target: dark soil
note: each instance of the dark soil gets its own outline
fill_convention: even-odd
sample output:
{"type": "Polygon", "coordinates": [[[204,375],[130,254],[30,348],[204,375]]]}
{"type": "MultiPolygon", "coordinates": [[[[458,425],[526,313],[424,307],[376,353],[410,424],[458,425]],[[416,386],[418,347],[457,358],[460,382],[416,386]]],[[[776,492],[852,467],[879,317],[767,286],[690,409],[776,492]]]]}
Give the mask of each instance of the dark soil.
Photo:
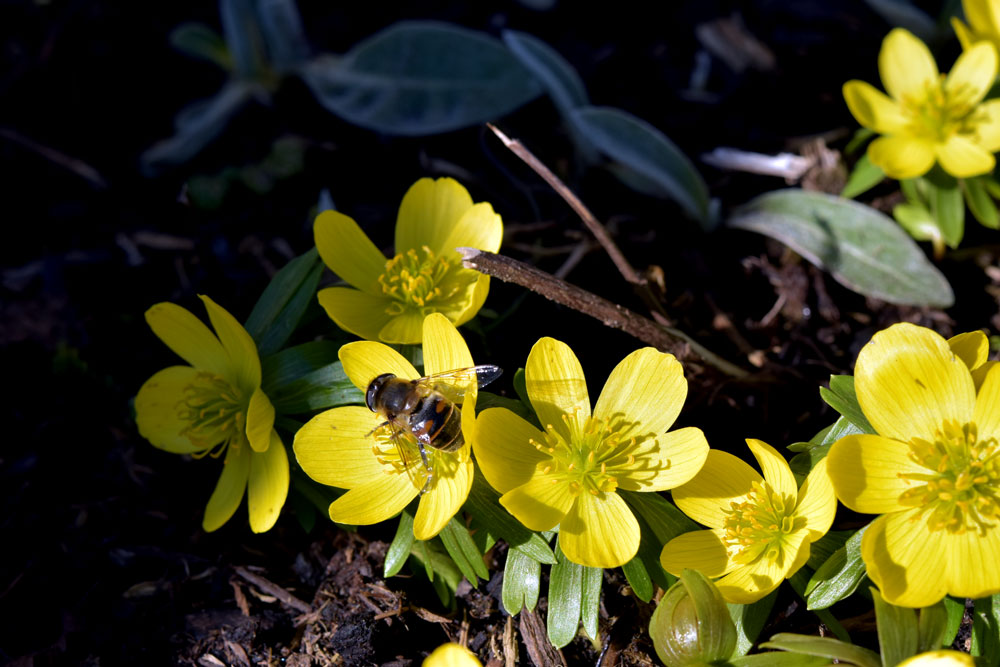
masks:
{"type": "MultiPolygon", "coordinates": [[[[216,534],[200,531],[201,515],[219,468],[156,450],[137,435],[129,402],[146,377],[175,361],[144,324],[143,313],[153,303],[171,300],[201,314],[196,294],[209,294],[242,320],[277,268],[312,246],[312,212],[322,188],[384,248],[390,246],[396,207],[405,189],[421,176],[454,176],[503,215],[507,231],[503,252],[555,273],[588,235],[568,206],[481,127],[425,138],[391,138],[355,127],[324,112],[297,80],[283,86],[271,107],[250,106],[196,160],[151,179],[139,173],[138,154],[171,133],[174,113],[222,85],[223,73],[171,51],[167,34],[183,20],[219,25],[214,3],[113,3],[102,0],[5,3],[0,31],[0,151],[8,241],[0,246],[0,367],[8,387],[9,431],[0,453],[0,664],[417,665],[430,650],[449,639],[465,641],[487,664],[656,664],[645,628],[652,608],[632,596],[620,571],[606,571],[599,643],[581,637],[558,654],[545,642],[544,608],[512,618],[500,608],[500,577],[458,590],[457,610],[443,608],[422,573],[383,578],[383,558],[395,525],[371,526],[350,534],[323,520],[307,533],[290,508],[266,535],[250,534],[244,508],[216,534]],[[190,204],[191,180],[263,160],[278,137],[296,136],[305,146],[304,167],[263,194],[234,187],[212,211],[190,204]]],[[[839,90],[849,77],[877,81],[876,54],[888,26],[860,0],[661,3],[670,16],[654,20],[639,3],[583,9],[570,1],[541,13],[510,2],[491,8],[464,2],[339,4],[301,0],[308,36],[316,49],[338,52],[398,18],[436,18],[495,34],[508,27],[532,33],[554,46],[579,70],[594,103],[624,108],[658,126],[694,158],[720,145],[774,154],[820,140],[840,151],[855,128],[839,90]],[[713,57],[704,91],[688,90],[700,47],[694,26],[735,16],[773,56],[773,64],[737,72],[713,57]]],[[[633,193],[603,170],[574,171],[571,147],[551,102],[542,97],[498,122],[553,167],[608,226],[633,266],[661,271],[664,307],[677,326],[717,353],[750,370],[766,368],[769,381],[739,383],[689,369],[690,397],[679,424],[702,427],[712,446],[743,454],[743,438],[758,437],[778,447],[809,438],[836,417],[816,392],[832,373],[850,372],[857,350],[879,328],[899,320],[920,322],[944,334],[997,326],[1000,279],[993,233],[970,224],[963,251],[940,264],[955,289],[958,305],[946,311],[894,307],[857,296],[781,246],[749,233],[725,229],[705,235],[672,204],[633,193]]],[[[641,342],[579,314],[495,280],[486,307],[511,316],[486,337],[466,332],[475,359],[515,371],[539,336],[559,337],[578,352],[596,397],[611,368],[641,342]]],[[[567,275],[567,280],[640,312],[648,311],[596,245],[567,275]]],[[[787,186],[779,179],[718,171],[697,163],[725,211],[762,192],[787,186]]],[[[819,622],[784,586],[764,638],[777,631],[820,632],[819,622]]],[[[835,615],[862,639],[871,634],[871,617],[847,605],[835,615]]],[[[844,174],[835,170],[807,176],[806,186],[835,191],[844,174]]],[[[325,318],[314,321],[305,335],[343,336],[325,318]]],[[[501,544],[490,553],[494,573],[506,558],[501,544]]],[[[511,395],[510,372],[496,390],[511,395]]]]}

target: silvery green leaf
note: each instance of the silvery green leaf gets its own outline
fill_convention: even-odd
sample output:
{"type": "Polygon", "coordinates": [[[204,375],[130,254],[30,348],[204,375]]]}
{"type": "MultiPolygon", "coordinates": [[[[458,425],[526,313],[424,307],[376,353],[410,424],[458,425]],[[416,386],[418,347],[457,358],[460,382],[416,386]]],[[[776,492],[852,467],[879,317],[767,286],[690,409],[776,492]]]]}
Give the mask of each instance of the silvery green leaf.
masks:
{"type": "Polygon", "coordinates": [[[295,0],[257,0],[257,12],[260,28],[263,35],[272,64],[280,71],[285,71],[306,59],[309,55],[309,49],[299,12],[296,6],[295,0]]]}
{"type": "Polygon", "coordinates": [[[828,271],[838,282],[859,293],[897,304],[948,307],[954,303],[954,294],[946,278],[928,260],[916,243],[893,221],[882,213],[862,204],[824,193],[787,189],[764,194],[735,210],[728,222],[729,226],[764,234],[782,242],[816,265],[828,271]]]}
{"type": "Polygon", "coordinates": [[[267,63],[264,40],[261,34],[254,0],[219,0],[219,7],[224,39],[233,60],[233,70],[236,77],[251,80],[257,78],[267,63]]]}
{"type": "Polygon", "coordinates": [[[392,25],[358,44],[342,57],[323,57],[312,60],[302,68],[302,75],[322,105],[335,114],[354,124],[387,134],[419,136],[446,132],[499,118],[537,96],[542,88],[502,43],[486,34],[443,23],[424,21],[406,21],[392,25]]]}
{"type": "Polygon", "coordinates": [[[232,57],[224,41],[220,35],[204,24],[192,22],[179,25],[171,31],[169,39],[172,46],[186,55],[211,62],[226,70],[230,70],[233,65],[232,57]]]}

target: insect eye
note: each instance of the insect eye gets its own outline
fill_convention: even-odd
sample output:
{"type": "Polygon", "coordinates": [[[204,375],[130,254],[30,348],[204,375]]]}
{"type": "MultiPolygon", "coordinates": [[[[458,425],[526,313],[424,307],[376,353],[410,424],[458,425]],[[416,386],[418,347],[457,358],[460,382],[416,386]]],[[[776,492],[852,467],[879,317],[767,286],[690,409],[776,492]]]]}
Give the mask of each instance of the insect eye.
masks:
{"type": "Polygon", "coordinates": [[[385,373],[374,378],[370,383],[366,392],[366,405],[372,412],[376,411],[375,401],[378,394],[387,381],[397,376],[391,373],[385,373]]]}

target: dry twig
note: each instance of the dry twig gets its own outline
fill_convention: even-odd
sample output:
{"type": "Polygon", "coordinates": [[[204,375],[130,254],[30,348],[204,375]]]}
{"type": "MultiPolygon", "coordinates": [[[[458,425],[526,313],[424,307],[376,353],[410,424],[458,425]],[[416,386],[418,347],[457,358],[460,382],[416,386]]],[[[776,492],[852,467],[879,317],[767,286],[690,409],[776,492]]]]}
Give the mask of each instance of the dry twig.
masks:
{"type": "Polygon", "coordinates": [[[235,566],[234,570],[241,578],[253,584],[258,588],[272,595],[288,606],[302,613],[307,613],[311,611],[311,606],[290,593],[290,592],[265,578],[251,572],[240,566],[235,566]]]}

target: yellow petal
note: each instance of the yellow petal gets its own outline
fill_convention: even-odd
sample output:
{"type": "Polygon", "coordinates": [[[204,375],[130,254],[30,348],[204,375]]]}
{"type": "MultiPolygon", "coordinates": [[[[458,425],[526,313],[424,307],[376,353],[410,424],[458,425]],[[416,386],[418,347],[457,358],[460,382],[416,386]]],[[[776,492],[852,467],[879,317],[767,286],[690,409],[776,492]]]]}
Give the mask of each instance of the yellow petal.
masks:
{"type": "Polygon", "coordinates": [[[989,343],[985,334],[981,331],[975,331],[960,334],[950,338],[947,342],[951,351],[963,361],[971,371],[987,361],[989,350],[989,343]]]}
{"type": "Polygon", "coordinates": [[[631,560],[637,552],[640,540],[640,527],[630,508],[617,493],[603,493],[596,496],[583,491],[578,497],[561,523],[559,535],[559,546],[571,562],[590,567],[612,568],[621,566],[631,560]]]}
{"type": "Polygon", "coordinates": [[[247,491],[250,524],[252,532],[259,533],[269,530],[276,522],[287,496],[289,485],[289,465],[285,448],[278,434],[272,429],[270,436],[270,445],[264,453],[252,453],[250,457],[250,466],[247,491]]]}
{"type": "Polygon", "coordinates": [[[818,462],[810,472],[798,493],[798,501],[795,511],[795,515],[806,519],[806,529],[811,533],[810,537],[813,542],[823,535],[830,529],[837,510],[837,499],[835,495],[834,488],[827,469],[828,457],[818,462]]]}
{"type": "Polygon", "coordinates": [[[993,99],[981,103],[977,109],[976,114],[978,121],[974,126],[976,142],[981,148],[991,152],[995,152],[1000,149],[1000,100],[993,99]]]}
{"type": "Polygon", "coordinates": [[[936,144],[935,149],[938,160],[945,171],[957,178],[965,178],[980,175],[992,171],[995,165],[995,159],[991,152],[976,144],[972,139],[962,135],[952,135],[942,144],[936,144]]]}
{"type": "Polygon", "coordinates": [[[993,361],[977,395],[973,419],[977,427],[979,439],[996,438],[1000,439],[1000,370],[996,369],[997,364],[993,361]]]}
{"type": "Polygon", "coordinates": [[[933,441],[936,432],[947,418],[964,423],[971,419],[975,398],[975,389],[968,369],[962,361],[953,354],[943,338],[929,329],[906,323],[900,323],[878,333],[861,349],[856,363],[855,382],[858,400],[867,418],[880,435],[908,442],[913,436],[933,441]]]}
{"type": "Polygon", "coordinates": [[[660,557],[661,566],[668,572],[676,576],[680,575],[684,569],[694,569],[709,577],[719,577],[731,571],[737,565],[730,560],[722,537],[723,529],[717,528],[708,530],[700,530],[684,533],[672,539],[663,547],[660,557]]]}
{"type": "Polygon", "coordinates": [[[380,481],[386,478],[385,472],[390,469],[377,461],[372,449],[376,442],[371,432],[382,422],[381,418],[365,408],[358,406],[345,406],[328,410],[316,416],[298,430],[294,439],[293,450],[300,466],[312,479],[322,484],[344,488],[353,488],[374,481],[380,481]]]}
{"type": "Polygon", "coordinates": [[[185,390],[201,372],[190,366],[172,366],[158,372],[143,384],[135,399],[136,422],[140,434],[156,447],[172,453],[184,454],[196,452],[213,447],[222,441],[195,444],[183,433],[190,425],[189,421],[183,417],[180,409],[185,390]]]}
{"type": "Polygon", "coordinates": [[[537,463],[551,459],[528,441],[543,442],[544,435],[525,420],[504,408],[488,408],[480,413],[477,419],[475,440],[473,446],[479,466],[490,485],[500,493],[505,493],[528,482],[534,475],[537,463]]]}
{"type": "Polygon", "coordinates": [[[615,475],[622,489],[634,491],[662,491],[675,488],[692,480],[703,467],[710,449],[703,432],[693,426],[662,434],[656,439],[654,447],[637,457],[634,465],[609,468],[615,475]]]}
{"type": "Polygon", "coordinates": [[[793,499],[797,497],[798,487],[796,481],[786,460],[772,447],[763,441],[752,439],[746,439],[747,444],[754,455],[761,469],[765,481],[769,483],[774,490],[784,497],[793,499]]]}
{"type": "Polygon", "coordinates": [[[526,363],[525,376],[527,393],[542,426],[546,428],[550,425],[567,439],[575,440],[591,413],[588,390],[581,365],[571,348],[566,343],[547,337],[538,340],[532,348],[526,363]],[[562,415],[567,415],[565,422],[562,415]]]}
{"type": "Polygon", "coordinates": [[[438,475],[427,492],[420,499],[413,526],[414,537],[419,540],[429,540],[436,536],[459,510],[467,498],[472,485],[474,468],[471,459],[463,462],[459,462],[452,473],[447,475],[442,474],[438,475]]]}
{"type": "Polygon", "coordinates": [[[514,516],[529,529],[542,531],[552,529],[562,521],[574,502],[574,497],[570,492],[568,483],[554,481],[551,477],[540,475],[533,478],[526,483],[507,492],[500,499],[500,503],[514,516]]]}
{"type": "Polygon", "coordinates": [[[438,647],[422,662],[422,667],[482,667],[481,663],[470,651],[459,644],[453,643],[449,643],[438,647]]]}
{"type": "Polygon", "coordinates": [[[228,448],[220,477],[206,507],[203,519],[202,528],[207,532],[213,532],[226,523],[232,516],[241,503],[247,484],[249,474],[251,450],[245,441],[244,441],[231,444],[228,448]]]}
{"type": "Polygon", "coordinates": [[[971,30],[961,20],[954,16],[951,19],[951,24],[956,35],[959,41],[962,46],[963,50],[968,49],[976,41],[976,37],[972,34],[971,30]]]}
{"type": "Polygon", "coordinates": [[[994,361],[988,361],[983,364],[972,371],[972,376],[978,395],[985,380],[992,368],[1000,362],[994,361]]]}
{"type": "Polygon", "coordinates": [[[881,516],[871,523],[862,538],[861,551],[869,576],[878,586],[885,600],[897,606],[914,607],[923,607],[933,605],[947,594],[949,565],[947,559],[950,555],[941,543],[942,531],[930,532],[919,517],[920,507],[881,516]]]}
{"type": "Polygon", "coordinates": [[[928,651],[906,659],[899,663],[896,667],[975,667],[976,661],[970,654],[949,649],[939,649],[941,650],[928,651]]]}
{"type": "Polygon", "coordinates": [[[471,247],[495,253],[499,250],[503,235],[503,227],[501,217],[494,212],[492,205],[486,202],[481,202],[474,205],[461,216],[443,244],[441,251],[446,256],[457,247],[471,247]]]}
{"type": "Polygon", "coordinates": [[[881,134],[895,134],[900,132],[908,125],[908,118],[896,101],[893,100],[867,82],[852,80],[844,84],[842,91],[849,109],[860,124],[881,134]]]}
{"type": "Polygon", "coordinates": [[[480,274],[477,278],[471,291],[466,308],[454,317],[454,325],[460,326],[466,323],[474,317],[482,307],[488,295],[490,283],[490,277],[486,275],[480,274]]]}
{"type": "Polygon", "coordinates": [[[353,525],[366,525],[378,523],[397,515],[412,499],[418,495],[418,491],[405,474],[388,474],[379,479],[365,483],[350,490],[330,504],[329,513],[331,520],[338,523],[353,525]]]}
{"type": "Polygon", "coordinates": [[[261,382],[261,367],[257,347],[252,338],[235,317],[208,297],[204,295],[199,295],[205,306],[214,329],[230,360],[231,374],[235,374],[230,380],[236,382],[239,387],[248,393],[259,387],[261,382]]]}
{"type": "Polygon", "coordinates": [[[945,560],[948,565],[948,593],[959,598],[985,598],[1000,593],[1000,570],[997,566],[1000,561],[1000,528],[994,526],[982,534],[974,530],[959,534],[952,534],[945,531],[939,531],[940,544],[946,555],[945,560]]]}
{"type": "Polygon", "coordinates": [[[317,296],[320,304],[330,318],[342,329],[367,340],[377,340],[380,331],[394,317],[385,311],[390,303],[390,298],[380,295],[374,295],[351,288],[343,287],[329,287],[319,291],[317,296]]]}
{"type": "Polygon", "coordinates": [[[899,511],[906,508],[899,501],[899,496],[914,485],[913,481],[901,478],[900,474],[927,474],[927,470],[909,459],[910,448],[908,444],[881,436],[864,434],[844,437],[833,445],[826,459],[828,472],[838,499],[848,507],[858,512],[880,514],[899,511]]]}
{"type": "Polygon", "coordinates": [[[972,29],[977,33],[986,34],[996,34],[1000,28],[1000,9],[993,0],[963,0],[962,4],[965,15],[970,24],[972,29]]]}
{"type": "Polygon", "coordinates": [[[736,568],[714,583],[727,602],[739,604],[750,604],[764,597],[776,588],[791,572],[792,567],[798,562],[796,555],[800,553],[800,546],[805,537],[805,532],[786,534],[779,558],[773,559],[762,556],[750,564],[736,568]]]}
{"type": "Polygon", "coordinates": [[[694,520],[711,528],[722,528],[731,502],[740,502],[751,490],[753,482],[763,482],[761,475],[739,458],[721,450],[711,449],[700,472],[689,482],[672,490],[672,497],[678,508],[694,520]]]}
{"type": "Polygon", "coordinates": [[[258,387],[252,395],[249,403],[246,424],[246,435],[251,447],[257,452],[265,451],[273,439],[272,435],[275,413],[274,407],[265,393],[258,387]]]}
{"type": "Polygon", "coordinates": [[[996,49],[992,43],[987,41],[980,41],[963,51],[945,80],[945,92],[948,97],[959,100],[971,107],[982,101],[992,85],[996,77],[998,63],[996,49]]]}
{"type": "Polygon", "coordinates": [[[634,351],[623,359],[612,371],[598,399],[594,409],[595,416],[608,422],[610,427],[626,439],[633,436],[639,439],[654,438],[663,433],[673,424],[680,412],[687,395],[687,385],[680,362],[672,355],[648,347],[634,351]]]}
{"type": "Polygon", "coordinates": [[[426,375],[432,375],[451,370],[466,368],[474,366],[472,356],[464,339],[453,324],[443,315],[439,313],[433,313],[424,318],[422,325],[424,365],[426,375]]]}
{"type": "Polygon", "coordinates": [[[905,29],[897,28],[891,31],[884,40],[879,55],[879,71],[884,87],[895,100],[902,101],[906,98],[922,101],[931,87],[938,85],[939,73],[932,55],[924,43],[905,29]]]}
{"type": "Polygon", "coordinates": [[[867,153],[872,163],[879,167],[890,177],[900,180],[918,177],[926,173],[933,165],[936,157],[934,144],[928,140],[907,136],[884,136],[876,139],[869,145],[867,153]]]}
{"type": "Polygon", "coordinates": [[[419,249],[425,245],[438,255],[445,251],[445,242],[458,224],[463,215],[473,206],[472,198],[464,187],[454,179],[448,178],[433,179],[423,178],[412,185],[403,197],[398,214],[395,232],[395,249],[397,253],[403,253],[410,249],[419,249]]]}
{"type": "Polygon", "coordinates": [[[382,296],[382,290],[377,278],[385,272],[387,259],[371,241],[353,219],[336,211],[327,210],[320,213],[314,224],[314,238],[317,249],[325,265],[347,283],[373,296],[382,296]]]}
{"type": "Polygon", "coordinates": [[[381,343],[369,341],[360,341],[346,344],[340,348],[338,355],[345,373],[355,386],[365,392],[371,381],[376,377],[385,373],[391,373],[403,379],[415,379],[421,376],[410,362],[393,349],[381,343]]]}
{"type": "Polygon", "coordinates": [[[424,317],[418,310],[407,309],[398,315],[391,316],[378,333],[378,339],[386,343],[401,344],[414,344],[422,342],[422,325],[424,317]]]}
{"type": "Polygon", "coordinates": [[[204,323],[186,309],[168,302],[162,302],[150,307],[145,314],[146,321],[158,338],[162,341],[175,353],[195,368],[222,376],[226,375],[231,367],[228,356],[219,340],[204,323]]]}

